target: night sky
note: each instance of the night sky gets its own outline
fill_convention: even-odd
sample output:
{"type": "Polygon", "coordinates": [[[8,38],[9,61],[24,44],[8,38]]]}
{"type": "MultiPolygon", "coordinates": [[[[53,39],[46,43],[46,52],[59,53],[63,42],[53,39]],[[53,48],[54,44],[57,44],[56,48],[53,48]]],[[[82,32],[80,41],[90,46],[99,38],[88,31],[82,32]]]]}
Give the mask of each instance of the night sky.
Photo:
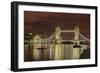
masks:
{"type": "MultiPolygon", "coordinates": [[[[53,32],[54,34],[55,28],[58,24],[60,26],[62,30],[65,29],[74,29],[74,26],[79,25],[80,29],[80,31],[85,37],[90,38],[90,14],[86,14],[72,13],[61,13],[45,12],[38,12],[28,11],[24,11],[24,33],[26,34],[31,32],[32,33],[34,34],[32,35],[39,34],[47,34],[45,35],[50,36],[53,32]]],[[[60,35],[64,38],[62,39],[73,39],[73,37],[74,33],[63,33],[60,35]]]]}

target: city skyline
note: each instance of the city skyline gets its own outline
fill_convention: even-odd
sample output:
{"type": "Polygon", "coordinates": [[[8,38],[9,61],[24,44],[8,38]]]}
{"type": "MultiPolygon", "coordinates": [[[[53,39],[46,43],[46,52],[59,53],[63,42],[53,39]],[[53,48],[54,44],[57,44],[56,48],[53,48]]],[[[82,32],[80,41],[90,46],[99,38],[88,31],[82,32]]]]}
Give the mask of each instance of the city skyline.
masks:
{"type": "MultiPolygon", "coordinates": [[[[34,36],[35,34],[46,34],[47,36],[50,36],[55,31],[55,27],[58,25],[61,27],[61,29],[74,29],[74,26],[78,25],[80,29],[80,31],[83,35],[85,35],[86,37],[90,39],[90,15],[89,14],[78,14],[78,13],[53,13],[53,12],[32,12],[32,11],[24,11],[24,19],[25,21],[24,21],[24,24],[25,26],[24,26],[24,32],[25,32],[25,34],[32,32],[34,36]]],[[[67,33],[67,35],[65,35],[63,32],[62,35],[64,39],[67,39],[68,38],[68,39],[72,39],[73,36],[73,33],[67,33]],[[69,37],[67,35],[69,35],[69,37]],[[68,37],[66,38],[66,36],[68,37]]]]}
{"type": "MultiPolygon", "coordinates": [[[[24,52],[24,61],[36,61],[51,60],[55,60],[72,59],[79,59],[84,58],[82,59],[89,58],[90,58],[90,50],[89,46],[90,46],[89,42],[87,46],[83,45],[82,45],[80,36],[84,38],[89,41],[90,41],[90,15],[88,14],[70,13],[62,13],[44,12],[40,12],[24,11],[24,41],[24,43],[27,39],[26,38],[27,34],[31,34],[30,37],[32,38],[28,39],[29,42],[30,43],[24,44],[25,49],[24,52]],[[44,44],[42,43],[46,40],[42,40],[51,37],[53,33],[55,34],[54,42],[49,44],[48,43],[48,42],[44,44]],[[63,40],[73,40],[71,44],[64,44],[67,42],[60,42],[63,40]],[[83,50],[87,50],[85,54],[83,54],[83,50]],[[81,55],[82,54],[85,56],[81,57],[81,55]],[[64,32],[68,32],[69,33],[64,33],[64,32]],[[77,47],[74,47],[75,46],[77,47]]],[[[48,40],[52,41],[51,39],[48,40]]]]}

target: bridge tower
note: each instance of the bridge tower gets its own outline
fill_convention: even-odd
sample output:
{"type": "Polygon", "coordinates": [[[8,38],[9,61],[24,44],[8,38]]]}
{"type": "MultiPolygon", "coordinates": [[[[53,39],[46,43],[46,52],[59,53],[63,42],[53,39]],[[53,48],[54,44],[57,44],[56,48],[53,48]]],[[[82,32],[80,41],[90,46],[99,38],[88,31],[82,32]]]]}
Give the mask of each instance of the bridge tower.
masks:
{"type": "Polygon", "coordinates": [[[79,26],[77,26],[79,25],[75,26],[74,30],[75,32],[75,37],[74,35],[75,39],[74,37],[75,43],[78,47],[80,44],[80,40],[79,36],[80,36],[79,26]]]}
{"type": "Polygon", "coordinates": [[[55,50],[54,59],[57,60],[61,60],[61,38],[60,33],[61,35],[61,30],[59,26],[59,24],[55,29],[55,50]]]}
{"type": "Polygon", "coordinates": [[[80,35],[79,26],[75,26],[74,31],[75,31],[74,42],[73,50],[72,55],[72,59],[78,59],[80,56],[80,35]]]}

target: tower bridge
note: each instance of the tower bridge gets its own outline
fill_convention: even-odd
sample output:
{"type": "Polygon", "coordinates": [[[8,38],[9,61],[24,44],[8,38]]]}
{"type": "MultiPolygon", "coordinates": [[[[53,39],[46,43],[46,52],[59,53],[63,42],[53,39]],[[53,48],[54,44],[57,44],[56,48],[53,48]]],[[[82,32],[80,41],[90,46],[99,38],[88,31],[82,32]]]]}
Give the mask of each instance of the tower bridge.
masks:
{"type": "Polygon", "coordinates": [[[33,50],[32,49],[33,53],[32,51],[33,59],[36,60],[42,60],[40,59],[44,60],[48,60],[46,59],[51,60],[55,60],[70,59],[79,59],[81,54],[84,53],[82,52],[88,48],[90,48],[90,46],[89,46],[90,44],[81,44],[81,42],[88,42],[88,43],[91,41],[80,33],[79,26],[75,26],[73,30],[62,30],[58,25],[55,29],[55,31],[52,35],[47,38],[44,39],[42,38],[38,35],[33,36],[31,40],[30,41],[26,41],[24,42],[28,42],[31,47],[33,50]],[[62,40],[61,32],[62,33],[66,33],[64,34],[69,33],[74,33],[74,36],[72,40],[62,40]],[[62,42],[71,42],[71,44],[62,44],[62,42]],[[80,38],[81,36],[83,39],[82,41],[80,38]]]}

